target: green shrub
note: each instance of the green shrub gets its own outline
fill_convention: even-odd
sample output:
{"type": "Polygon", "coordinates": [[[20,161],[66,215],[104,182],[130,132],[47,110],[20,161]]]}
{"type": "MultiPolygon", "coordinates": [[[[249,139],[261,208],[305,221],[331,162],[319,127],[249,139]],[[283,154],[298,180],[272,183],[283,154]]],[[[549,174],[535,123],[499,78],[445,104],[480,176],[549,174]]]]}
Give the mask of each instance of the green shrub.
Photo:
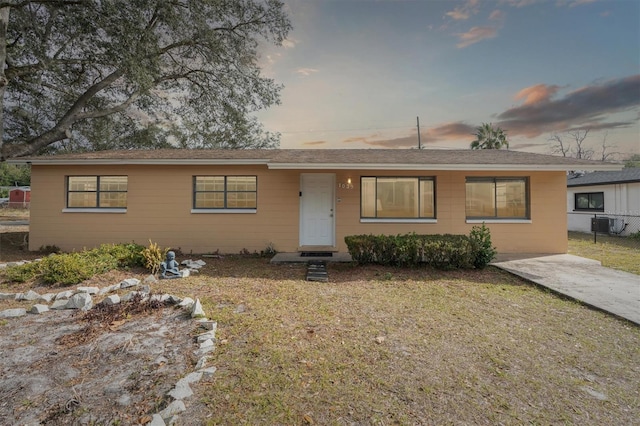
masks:
{"type": "Polygon", "coordinates": [[[640,231],[636,231],[638,232],[632,233],[629,236],[629,238],[637,240],[640,240],[640,231]]]}
{"type": "Polygon", "coordinates": [[[65,254],[51,254],[38,262],[7,268],[5,275],[10,281],[24,282],[39,278],[46,284],[72,285],[77,284],[96,275],[120,268],[125,268],[143,265],[144,259],[141,253],[144,247],[130,242],[129,244],[104,244],[95,249],[65,254]]]}
{"type": "Polygon", "coordinates": [[[55,284],[70,285],[79,283],[97,274],[104,273],[116,269],[120,266],[118,258],[108,249],[99,248],[87,251],[64,254],[54,254],[42,259],[40,267],[41,277],[44,283],[51,284],[55,284]]]}
{"type": "Polygon", "coordinates": [[[409,266],[426,265],[441,269],[473,268],[475,256],[474,245],[469,237],[464,235],[428,235],[406,234],[393,236],[381,235],[357,235],[345,237],[345,241],[353,260],[361,264],[374,263],[385,265],[402,266],[409,266]]]}
{"type": "Polygon", "coordinates": [[[144,262],[143,251],[146,247],[133,243],[128,243],[124,244],[104,244],[93,250],[97,250],[98,255],[102,255],[112,257],[117,261],[118,267],[126,268],[127,267],[144,266],[144,262]]]}
{"type": "Polygon", "coordinates": [[[496,251],[491,242],[490,230],[483,223],[481,227],[474,226],[469,235],[454,235],[450,234],[424,235],[411,234],[397,235],[354,235],[344,237],[349,252],[353,260],[361,264],[377,263],[382,265],[405,266],[427,265],[439,269],[483,268],[496,256],[496,251]]]}
{"type": "Polygon", "coordinates": [[[39,266],[39,262],[32,262],[22,265],[10,266],[5,269],[5,276],[9,281],[16,282],[25,282],[30,281],[34,279],[39,275],[40,271],[39,266]]]}
{"type": "Polygon", "coordinates": [[[488,265],[496,256],[497,252],[492,245],[490,231],[483,222],[481,226],[474,226],[470,233],[470,239],[474,245],[475,257],[473,264],[475,268],[482,269],[488,265]]]}

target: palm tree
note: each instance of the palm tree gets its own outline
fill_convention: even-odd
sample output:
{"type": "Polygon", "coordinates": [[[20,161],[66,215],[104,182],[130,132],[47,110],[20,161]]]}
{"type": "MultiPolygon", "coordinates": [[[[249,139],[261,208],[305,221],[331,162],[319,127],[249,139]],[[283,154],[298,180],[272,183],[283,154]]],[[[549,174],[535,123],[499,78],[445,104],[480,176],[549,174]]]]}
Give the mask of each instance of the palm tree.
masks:
{"type": "Polygon", "coordinates": [[[475,134],[476,138],[471,144],[471,149],[500,149],[503,147],[509,148],[509,143],[505,132],[500,127],[495,127],[490,123],[483,123],[477,130],[475,134]]]}

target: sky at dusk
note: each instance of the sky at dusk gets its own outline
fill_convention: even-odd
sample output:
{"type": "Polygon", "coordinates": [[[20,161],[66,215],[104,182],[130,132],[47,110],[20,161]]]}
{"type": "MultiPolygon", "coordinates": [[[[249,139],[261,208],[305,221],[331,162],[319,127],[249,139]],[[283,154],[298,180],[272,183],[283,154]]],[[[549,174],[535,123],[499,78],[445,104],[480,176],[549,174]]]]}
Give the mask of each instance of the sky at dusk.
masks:
{"type": "Polygon", "coordinates": [[[586,143],[598,152],[605,136],[610,150],[627,154],[640,153],[640,0],[470,0],[466,1],[442,0],[284,0],[294,28],[282,47],[262,49],[261,64],[265,75],[284,85],[280,105],[257,114],[267,130],[281,133],[281,148],[415,148],[418,144],[416,117],[420,119],[421,140],[424,148],[468,148],[477,126],[489,122],[506,130],[511,149],[551,154],[550,135],[572,129],[591,129],[586,143]]]}

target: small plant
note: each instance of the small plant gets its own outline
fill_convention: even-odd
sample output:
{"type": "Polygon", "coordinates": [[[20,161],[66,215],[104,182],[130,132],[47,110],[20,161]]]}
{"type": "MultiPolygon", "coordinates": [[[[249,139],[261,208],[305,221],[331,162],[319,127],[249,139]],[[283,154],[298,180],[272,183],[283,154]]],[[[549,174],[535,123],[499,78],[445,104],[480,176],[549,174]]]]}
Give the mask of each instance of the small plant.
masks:
{"type": "Polygon", "coordinates": [[[62,251],[58,246],[54,245],[47,245],[45,246],[41,246],[39,249],[40,252],[46,254],[59,253],[62,251]]]}
{"type": "Polygon", "coordinates": [[[633,239],[638,240],[640,241],[640,230],[634,233],[631,233],[629,236],[629,238],[633,239]]]}
{"type": "Polygon", "coordinates": [[[492,245],[490,231],[483,222],[481,226],[474,226],[470,232],[469,236],[474,245],[474,250],[476,254],[474,262],[474,267],[478,269],[482,269],[488,265],[495,257],[497,253],[496,249],[492,245]]]}
{"type": "Polygon", "coordinates": [[[271,242],[270,242],[265,249],[261,251],[260,255],[263,257],[272,257],[276,255],[278,253],[274,246],[275,245],[271,242]]]}
{"type": "Polygon", "coordinates": [[[148,269],[155,275],[159,270],[160,266],[166,255],[169,250],[168,248],[162,250],[158,244],[153,242],[149,239],[149,246],[145,248],[140,252],[144,260],[143,265],[148,269]]]}

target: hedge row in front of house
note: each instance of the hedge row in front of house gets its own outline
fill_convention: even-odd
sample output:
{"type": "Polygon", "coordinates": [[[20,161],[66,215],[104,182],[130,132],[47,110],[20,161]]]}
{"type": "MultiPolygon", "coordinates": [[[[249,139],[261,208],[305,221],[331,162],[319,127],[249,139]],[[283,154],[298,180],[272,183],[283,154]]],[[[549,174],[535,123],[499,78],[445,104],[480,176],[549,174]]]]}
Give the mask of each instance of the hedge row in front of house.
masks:
{"type": "Polygon", "coordinates": [[[458,269],[483,268],[494,258],[496,253],[495,249],[491,244],[489,229],[483,226],[474,228],[469,235],[436,234],[428,235],[411,234],[389,235],[358,235],[346,236],[345,240],[348,250],[354,261],[360,264],[375,264],[399,266],[429,266],[439,269],[458,269]]]}

